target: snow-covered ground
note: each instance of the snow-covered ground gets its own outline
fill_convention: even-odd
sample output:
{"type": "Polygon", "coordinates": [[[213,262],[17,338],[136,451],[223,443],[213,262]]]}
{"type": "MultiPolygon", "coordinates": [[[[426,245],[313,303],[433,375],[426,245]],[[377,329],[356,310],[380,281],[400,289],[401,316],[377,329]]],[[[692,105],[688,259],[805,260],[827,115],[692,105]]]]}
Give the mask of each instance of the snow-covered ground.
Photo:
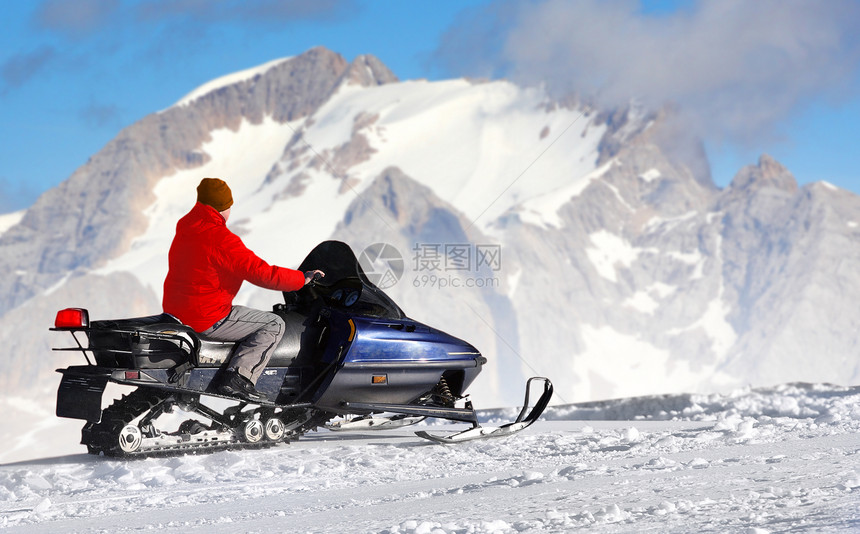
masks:
{"type": "MultiPolygon", "coordinates": [[[[727,396],[683,395],[626,399],[549,409],[545,419],[516,437],[446,446],[423,441],[406,429],[374,433],[315,432],[292,444],[264,450],[213,453],[208,455],[123,461],[80,455],[0,465],[0,526],[15,532],[124,532],[156,530],[163,532],[362,532],[414,533],[465,532],[860,532],[860,388],[794,384],[774,388],[739,391],[727,396]]],[[[486,419],[505,419],[511,413],[484,413],[486,419]]]]}

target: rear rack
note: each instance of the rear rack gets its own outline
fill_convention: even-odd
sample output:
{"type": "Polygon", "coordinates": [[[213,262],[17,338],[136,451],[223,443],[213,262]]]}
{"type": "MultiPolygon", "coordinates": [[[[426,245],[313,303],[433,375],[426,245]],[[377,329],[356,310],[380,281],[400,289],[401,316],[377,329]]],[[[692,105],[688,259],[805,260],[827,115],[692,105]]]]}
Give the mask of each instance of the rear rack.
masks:
{"type": "Polygon", "coordinates": [[[180,350],[187,348],[189,357],[194,357],[199,351],[199,340],[194,336],[183,336],[179,333],[173,334],[158,332],[151,332],[139,329],[113,328],[101,328],[95,329],[90,327],[80,328],[50,328],[49,331],[59,331],[70,332],[78,347],[52,348],[52,351],[63,352],[81,352],[89,365],[94,366],[99,365],[92,362],[88,353],[92,353],[95,360],[95,351],[118,355],[155,354],[161,351],[141,348],[134,349],[131,345],[146,339],[159,340],[177,342],[180,350]],[[77,337],[77,332],[84,332],[88,337],[91,332],[121,334],[128,334],[129,348],[117,347],[85,347],[77,337]],[[195,342],[191,343],[189,337],[195,342]]]}

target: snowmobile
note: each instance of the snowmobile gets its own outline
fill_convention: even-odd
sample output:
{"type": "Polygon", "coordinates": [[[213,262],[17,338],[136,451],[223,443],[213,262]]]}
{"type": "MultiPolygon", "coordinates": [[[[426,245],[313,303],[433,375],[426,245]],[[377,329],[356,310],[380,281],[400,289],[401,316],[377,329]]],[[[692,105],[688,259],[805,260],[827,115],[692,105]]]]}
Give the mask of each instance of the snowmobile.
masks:
{"type": "Polygon", "coordinates": [[[236,343],[208,339],[168,314],[117,320],[90,321],[86,308],[67,308],[58,312],[53,330],[70,332],[77,345],[53,350],[82,352],[88,363],[56,370],[63,375],[58,389],[56,416],[86,420],[81,441],[93,455],[126,456],[181,453],[228,448],[261,447],[289,441],[323,425],[332,430],[397,428],[432,418],[472,424],[469,429],[451,434],[415,433],[424,438],[443,443],[511,435],[531,425],[542,414],[554,391],[549,379],[537,376],[528,380],[523,408],[514,422],[495,427],[481,426],[466,391],[487,361],[473,345],[407,317],[394,301],[368,279],[348,244],[328,240],[318,245],[303,262],[299,270],[321,269],[327,274],[297,291],[283,293],[284,302],[273,305],[273,312],[283,318],[287,329],[256,386],[267,400],[254,402],[221,395],[215,391],[217,374],[226,366],[236,343]],[[137,388],[102,410],[102,395],[109,382],[137,388]],[[530,407],[529,393],[543,385],[538,400],[530,407]]]}

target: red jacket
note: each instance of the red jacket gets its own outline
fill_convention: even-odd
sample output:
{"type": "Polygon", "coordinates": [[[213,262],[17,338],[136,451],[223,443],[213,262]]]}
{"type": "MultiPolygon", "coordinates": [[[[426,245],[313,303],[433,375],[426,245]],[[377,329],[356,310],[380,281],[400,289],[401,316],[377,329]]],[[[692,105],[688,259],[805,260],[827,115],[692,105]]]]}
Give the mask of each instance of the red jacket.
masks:
{"type": "Polygon", "coordinates": [[[233,299],[245,280],[263,288],[284,291],[299,290],[305,283],[304,274],[300,271],[269,265],[257,256],[244,245],[240,238],[229,230],[223,217],[213,208],[198,202],[191,211],[177,222],[176,233],[169,251],[169,270],[164,283],[163,309],[198,332],[202,332],[230,313],[233,299]]]}

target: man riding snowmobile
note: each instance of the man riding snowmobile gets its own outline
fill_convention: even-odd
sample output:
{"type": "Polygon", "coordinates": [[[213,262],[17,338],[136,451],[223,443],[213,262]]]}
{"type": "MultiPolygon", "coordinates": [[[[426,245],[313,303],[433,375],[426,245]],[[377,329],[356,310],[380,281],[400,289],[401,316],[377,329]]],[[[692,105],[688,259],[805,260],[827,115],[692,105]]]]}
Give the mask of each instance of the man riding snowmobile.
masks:
{"type": "Polygon", "coordinates": [[[221,180],[207,177],[199,184],[197,203],[178,223],[169,254],[169,271],[164,283],[163,313],[155,316],[90,321],[87,308],[59,309],[52,330],[70,333],[76,345],[53,350],[82,352],[87,364],[57,369],[63,376],[57,391],[56,416],[86,420],[80,436],[89,453],[123,457],[207,451],[228,448],[264,447],[292,441],[323,424],[332,431],[381,430],[416,424],[427,417],[472,424],[467,430],[446,434],[415,432],[424,439],[445,443],[510,436],[532,425],[548,405],[554,389],[546,377],[530,377],[520,413],[514,421],[495,427],[481,426],[466,391],[488,360],[470,343],[408,317],[394,301],[368,279],[348,243],[326,240],[313,248],[297,270],[269,265],[250,251],[226,226],[233,200],[229,187],[221,180]],[[231,304],[244,280],[269,289],[281,290],[283,302],[274,303],[270,313],[231,304]],[[103,393],[108,383],[134,389],[103,408],[103,393]],[[530,403],[531,386],[543,386],[538,400],[530,403]]]}
{"type": "Polygon", "coordinates": [[[261,287],[279,291],[295,291],[325,274],[317,269],[304,272],[268,264],[246,247],[240,238],[226,227],[233,203],[232,193],[226,182],[217,178],[204,178],[197,187],[197,202],[190,212],[179,220],[168,257],[169,270],[164,283],[163,311],[210,339],[222,341],[239,341],[226,368],[218,380],[217,392],[250,401],[264,400],[266,396],[256,390],[255,385],[269,361],[273,347],[277,346],[285,332],[284,320],[276,314],[231,304],[245,280],[261,287]]]}
{"type": "MultiPolygon", "coordinates": [[[[274,303],[271,310],[285,326],[282,338],[274,348],[263,348],[258,357],[269,359],[254,388],[263,398],[253,401],[220,388],[226,369],[233,367],[236,348],[247,341],[217,341],[198,331],[215,330],[219,315],[194,324],[196,315],[189,312],[186,325],[166,312],[155,316],[90,321],[87,308],[66,308],[58,311],[52,330],[70,333],[76,345],[53,350],[82,352],[87,364],[58,369],[63,376],[57,391],[56,415],[86,421],[80,436],[89,453],[124,457],[261,447],[287,443],[324,424],[330,430],[382,430],[415,424],[428,417],[472,424],[471,428],[451,434],[416,432],[421,438],[446,443],[510,436],[532,425],[547,406],[553,391],[549,378],[533,377],[528,380],[522,408],[516,420],[496,427],[481,426],[466,391],[488,360],[470,343],[408,317],[390,297],[369,281],[348,243],[326,240],[313,248],[298,269],[311,275],[319,266],[327,276],[282,294],[283,302],[274,303]],[[103,393],[109,383],[134,389],[103,408],[103,393]],[[532,405],[529,394],[533,386],[543,385],[541,395],[532,405]],[[232,397],[237,403],[211,402],[232,397]]],[[[216,299],[197,298],[187,288],[202,317],[216,299]]],[[[181,258],[184,249],[204,246],[199,243],[185,244],[178,237],[170,253],[181,258]]],[[[228,322],[233,311],[230,302],[242,280],[224,279],[233,282],[224,313],[228,322]]],[[[222,218],[214,208],[200,203],[194,208],[211,214],[198,225],[212,225],[211,216],[222,218]]],[[[222,223],[206,235],[227,234],[222,223]]],[[[170,285],[178,271],[171,262],[170,285]]],[[[176,312],[166,298],[165,310],[176,312]]],[[[211,279],[198,273],[200,284],[211,279]]],[[[269,322],[253,323],[258,328],[269,322]]]]}

